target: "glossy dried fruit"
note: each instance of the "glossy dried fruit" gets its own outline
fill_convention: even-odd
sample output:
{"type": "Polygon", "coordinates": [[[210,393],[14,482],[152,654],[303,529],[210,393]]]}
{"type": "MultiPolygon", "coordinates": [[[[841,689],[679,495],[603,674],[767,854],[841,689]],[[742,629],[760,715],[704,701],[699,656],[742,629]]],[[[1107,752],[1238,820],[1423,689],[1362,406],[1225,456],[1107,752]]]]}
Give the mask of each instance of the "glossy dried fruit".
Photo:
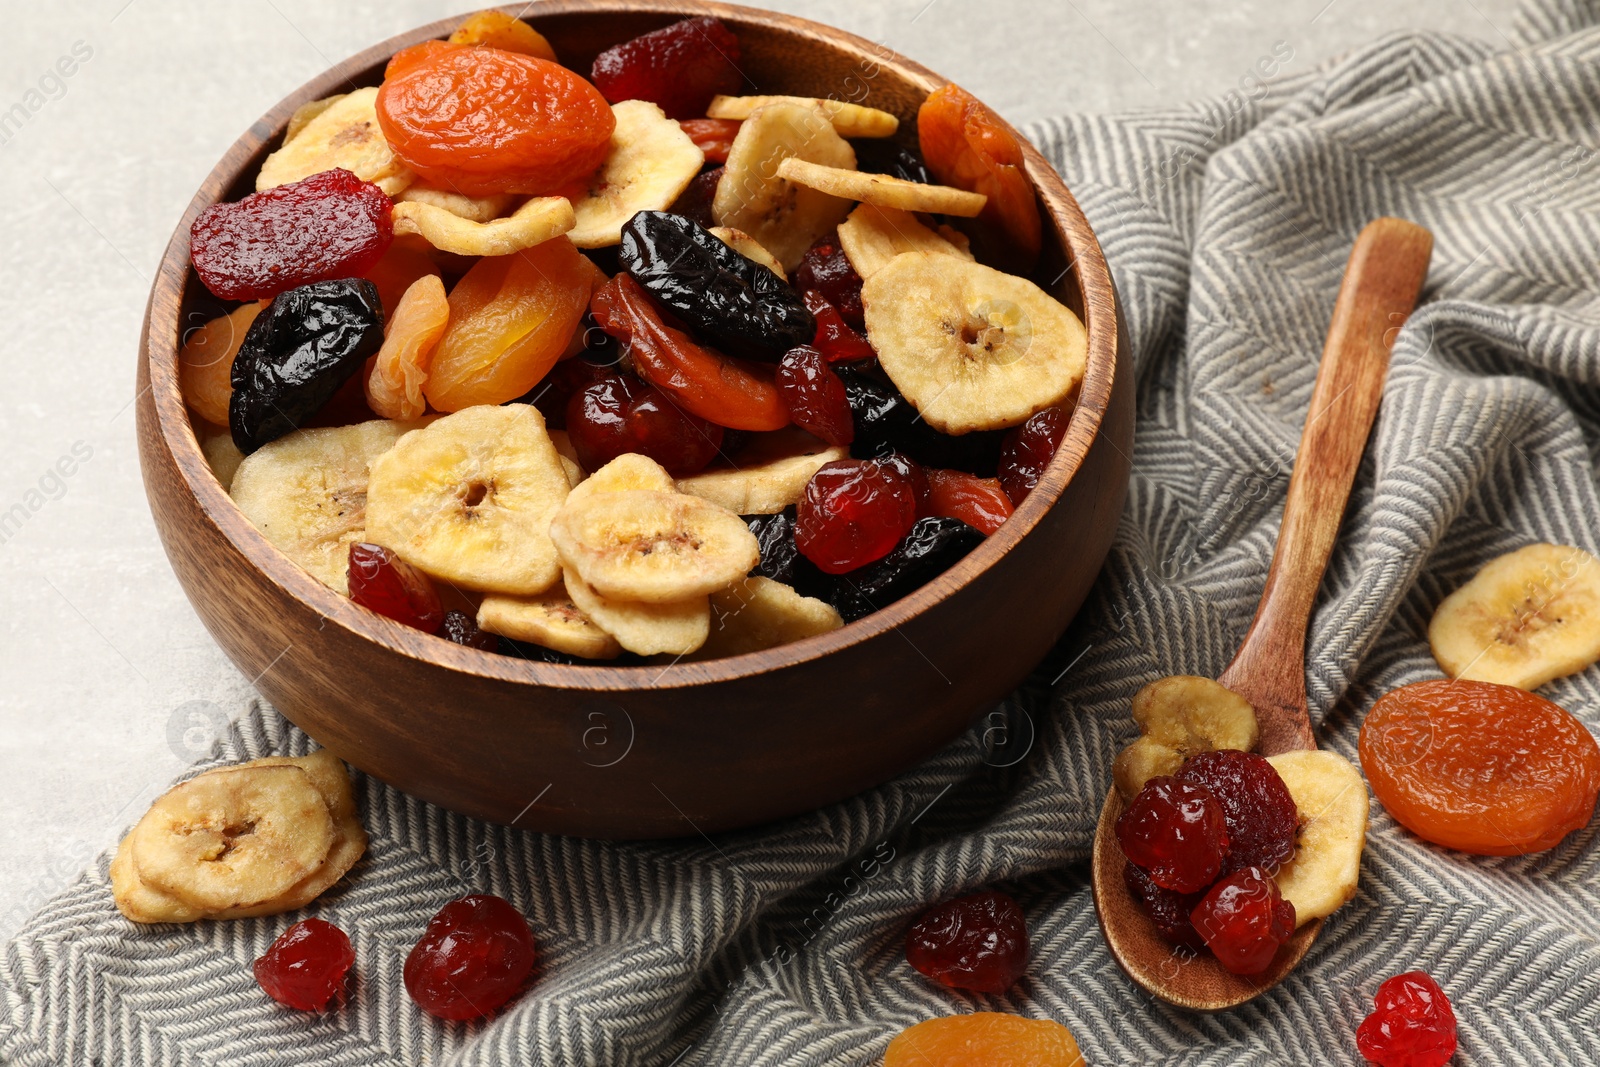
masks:
{"type": "Polygon", "coordinates": [[[788,425],[790,419],[767,369],[695,344],[686,334],[666,324],[642,287],[628,274],[620,274],[596,291],[590,304],[596,323],[626,346],[637,374],[667,393],[683,410],[725,427],[746,430],[776,430],[788,425]]]}
{"type": "Polygon", "coordinates": [[[289,1007],[305,1011],[320,1011],[344,988],[346,976],[356,957],[347,935],[337,927],[321,919],[309,918],[293,924],[273,941],[265,954],[254,961],[252,969],[258,984],[273,999],[289,1007]]]}
{"type": "Polygon", "coordinates": [[[884,557],[857,570],[833,578],[823,575],[811,581],[796,577],[803,593],[825,600],[834,606],[847,622],[859,619],[913,592],[947,570],[983,541],[985,535],[957,519],[930,517],[916,520],[900,543],[884,557]]]}
{"type": "Polygon", "coordinates": [[[686,119],[680,123],[683,130],[701,150],[706,162],[720,164],[726,162],[729,150],[741,124],[740,120],[708,118],[686,119]]]}
{"type": "Polygon", "coordinates": [[[1260,867],[1275,873],[1294,856],[1300,815],[1283,779],[1265,757],[1235,749],[1196,753],[1185,761],[1175,777],[1205,786],[1222,806],[1230,844],[1222,871],[1225,875],[1246,867],[1260,867]]]}
{"type": "Polygon", "coordinates": [[[988,477],[996,473],[1005,431],[989,431],[949,436],[933,430],[893,385],[875,374],[854,366],[835,364],[834,370],[844,384],[854,417],[854,437],[851,454],[858,456],[879,456],[898,451],[929,467],[957,469],[988,477]]]}
{"type": "Polygon", "coordinates": [[[1229,844],[1224,813],[1218,800],[1202,785],[1167,776],[1151,778],[1118,819],[1115,832],[1127,858],[1144,869],[1157,884],[1176,893],[1193,893],[1204,889],[1218,878],[1229,844]]]}
{"type": "Polygon", "coordinates": [[[941,183],[984,194],[988,199],[972,231],[977,253],[984,262],[1024,275],[1035,265],[1041,246],[1042,222],[1033,189],[1025,173],[1021,143],[985,105],[952,82],[928,95],[919,109],[917,127],[922,155],[930,172],[941,183]]]}
{"type": "Polygon", "coordinates": [[[832,445],[850,445],[854,435],[852,410],[843,384],[820,351],[809,346],[799,346],[785,353],[774,378],[792,422],[832,445]]]}
{"type": "Polygon", "coordinates": [[[1411,971],[1389,978],[1381,984],[1375,996],[1375,1010],[1359,1025],[1356,1043],[1362,1056],[1379,1067],[1444,1067],[1457,1050],[1457,1021],[1448,997],[1432,977],[1421,971],[1411,971]]]}
{"type": "Polygon", "coordinates": [[[306,424],[365,364],[366,359],[377,352],[383,341],[382,320],[376,288],[364,279],[315,282],[280,294],[253,322],[233,363],[229,423],[234,443],[247,456],[262,445],[306,424]]]}
{"type": "Polygon", "coordinates": [[[688,324],[693,330],[732,353],[773,360],[794,346],[808,344],[815,334],[815,322],[799,294],[770,269],[741,255],[709,231],[680,215],[657,211],[639,211],[623,226],[618,263],[661,305],[688,324]]]}
{"type": "Polygon", "coordinates": [[[760,561],[751,573],[790,585],[794,584],[795,566],[800,557],[794,534],[796,507],[791,505],[780,512],[741,516],[757,539],[760,549],[760,561]]]}
{"type": "Polygon", "coordinates": [[[384,341],[366,378],[365,393],[368,407],[382,418],[407,420],[421,417],[428,409],[422,388],[428,377],[434,351],[448,324],[449,306],[442,283],[437,275],[428,274],[420,278],[405,292],[386,325],[384,341]]]}
{"type": "Polygon", "coordinates": [[[1218,881],[1205,895],[1191,914],[1191,921],[1220,963],[1232,973],[1244,975],[1259,974],[1270,966],[1279,948],[1294,932],[1296,925],[1295,911],[1292,904],[1284,900],[1270,874],[1258,867],[1246,867],[1218,881]]]}
{"type": "Polygon", "coordinates": [[[616,120],[601,95],[580,76],[553,62],[492,47],[441,47],[405,50],[392,59],[377,99],[378,122],[395,153],[427,182],[474,197],[503,192],[539,195],[550,193],[593,172],[605,159],[616,120]]]}
{"type": "Polygon", "coordinates": [[[981,478],[963,471],[929,467],[925,472],[927,491],[919,502],[919,517],[932,515],[956,518],[988,535],[997,531],[1014,510],[997,479],[981,478]]]}
{"type": "Polygon", "coordinates": [[[1177,893],[1157,885],[1144,870],[1128,860],[1124,868],[1124,881],[1130,893],[1149,916],[1162,937],[1170,943],[1198,950],[1205,947],[1205,942],[1193,925],[1191,914],[1204,895],[1200,892],[1190,893],[1177,893]]]}
{"type": "Polygon", "coordinates": [[[391,200],[380,188],[338,168],[226,203],[213,205],[200,214],[191,227],[191,258],[197,274],[213,295],[226,300],[254,300],[266,298],[313,282],[362,275],[378,261],[392,241],[391,200]]]}
{"type": "Polygon", "coordinates": [[[738,38],[719,20],[710,16],[683,20],[606,49],[595,58],[590,79],[611,103],[634,99],[648,100],[660,106],[670,118],[681,120],[703,117],[713,96],[738,92],[744,81],[739,69],[741,54],[738,38]]]}
{"type": "Polygon", "coordinates": [[[1589,823],[1600,789],[1600,746],[1582,723],[1556,704],[1516,687],[1473,681],[1425,681],[1401,687],[1379,698],[1362,725],[1359,744],[1361,764],[1375,795],[1395,819],[1418,836],[1451,849],[1482,855],[1518,855],[1553,848],[1569,833],[1589,823]]]}
{"type": "Polygon", "coordinates": [[[557,363],[578,328],[592,291],[593,268],[569,241],[560,237],[512,255],[480,259],[449,293],[449,326],[439,340],[423,392],[436,411],[452,412],[476,405],[499,404],[525,395],[557,363]]]}
{"type": "Polygon", "coordinates": [[[498,10],[490,9],[475,13],[464,20],[448,38],[447,43],[453,45],[490,47],[523,54],[554,62],[557,56],[549,41],[525,22],[498,10]]]}
{"type": "Polygon", "coordinates": [[[875,358],[875,353],[869,342],[846,323],[838,310],[819,291],[812,289],[803,294],[804,303],[817,323],[812,345],[824,355],[829,362],[858,362],[875,358]]]}
{"type": "Polygon", "coordinates": [[[418,279],[426,275],[440,276],[440,270],[430,253],[430,247],[423,238],[414,235],[397,237],[381,258],[363,276],[377,287],[385,318],[390,317],[404,294],[418,279]]]}
{"type": "Polygon", "coordinates": [[[903,180],[931,184],[933,179],[921,157],[918,153],[891,140],[861,140],[854,143],[860,169],[867,172],[888,174],[903,180]]]}
{"type": "Polygon", "coordinates": [[[428,576],[386,547],[368,542],[354,542],[348,548],[348,586],[350,599],[363,607],[429,634],[437,633],[443,621],[444,613],[438,593],[428,576]]]}
{"type": "Polygon", "coordinates": [[[187,333],[179,352],[179,381],[184,400],[201,418],[217,426],[227,425],[232,388],[231,370],[234,359],[242,344],[250,326],[265,307],[265,302],[251,302],[213,319],[187,333]]]}
{"type": "Polygon", "coordinates": [[[1036,485],[1064,437],[1071,415],[1069,408],[1058,406],[1039,412],[1006,433],[1001,448],[998,476],[1002,486],[1013,504],[1019,506],[1036,485]]]}
{"type": "Polygon", "coordinates": [[[635,453],[651,458],[677,478],[691,475],[705,467],[717,454],[723,439],[723,428],[680,409],[666,393],[632,376],[605,374],[570,397],[564,417],[569,437],[584,470],[595,471],[622,454],[635,453]]]}
{"type": "Polygon", "coordinates": [[[853,329],[864,330],[864,312],[861,300],[863,281],[846,256],[836,231],[817,239],[807,251],[794,273],[794,284],[802,291],[815,290],[834,306],[853,329]]]}
{"type": "Polygon", "coordinates": [[[497,636],[479,628],[474,618],[465,612],[454,609],[445,612],[439,635],[454,643],[491,652],[498,651],[499,640],[497,636]]]}
{"type": "Polygon", "coordinates": [[[723,170],[720,166],[703,172],[693,180],[667,210],[673,214],[682,216],[708,229],[715,225],[712,209],[712,204],[723,170]]]}
{"type": "Polygon", "coordinates": [[[948,987],[995,994],[1005,992],[1021,978],[1028,964],[1029,946],[1026,919],[1020,906],[1007,894],[994,890],[987,890],[940,903],[922,914],[907,933],[906,956],[912,968],[948,987]]]}
{"type": "Polygon", "coordinates": [[[1084,1067],[1085,1061],[1073,1037],[1066,1027],[1050,1019],[1031,1019],[1007,1013],[973,1012],[925,1020],[904,1030],[891,1041],[885,1053],[882,1067],[1084,1067]]]}
{"type": "Polygon", "coordinates": [[[915,493],[909,478],[891,466],[870,460],[847,460],[826,464],[812,477],[797,508],[796,541],[801,553],[826,574],[843,574],[880,559],[895,548],[915,520],[915,493]]]}
{"type": "Polygon", "coordinates": [[[441,1019],[464,1020],[483,1017],[507,1002],[520,990],[535,962],[535,945],[525,919],[508,901],[493,895],[471,895],[448,903],[431,918],[423,935],[406,958],[402,973],[409,996],[425,1011],[441,1019]]]}

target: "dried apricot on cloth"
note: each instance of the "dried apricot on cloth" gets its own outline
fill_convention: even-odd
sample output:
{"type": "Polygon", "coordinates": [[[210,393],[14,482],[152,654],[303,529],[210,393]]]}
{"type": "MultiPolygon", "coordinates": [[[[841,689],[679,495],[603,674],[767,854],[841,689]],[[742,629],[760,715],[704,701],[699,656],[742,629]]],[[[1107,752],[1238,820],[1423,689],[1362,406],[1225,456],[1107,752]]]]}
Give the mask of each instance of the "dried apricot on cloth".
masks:
{"type": "Polygon", "coordinates": [[[1028,1018],[997,1012],[978,1012],[932,1019],[909,1027],[891,1041],[884,1056],[884,1067],[1082,1067],[1086,1063],[1069,1029],[1052,1020],[1028,1018]]]}
{"type": "Polygon", "coordinates": [[[1427,681],[1404,686],[1381,697],[1365,718],[1359,740],[1361,764],[1375,795],[1395,819],[1418,836],[1442,846],[1480,855],[1518,855],[1552,848],[1569,833],[1589,823],[1600,789],[1600,747],[1584,725],[1555,703],[1515,687],[1476,681],[1427,681]]]}

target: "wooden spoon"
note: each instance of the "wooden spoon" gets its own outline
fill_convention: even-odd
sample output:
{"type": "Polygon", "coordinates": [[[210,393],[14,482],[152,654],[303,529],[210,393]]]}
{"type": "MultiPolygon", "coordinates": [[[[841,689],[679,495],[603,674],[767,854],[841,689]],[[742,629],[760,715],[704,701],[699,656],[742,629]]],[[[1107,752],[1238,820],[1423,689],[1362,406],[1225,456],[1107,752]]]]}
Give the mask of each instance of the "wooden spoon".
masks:
{"type": "MultiPolygon", "coordinates": [[[[1218,680],[1254,705],[1260,726],[1260,750],[1265,756],[1317,747],[1308,714],[1304,667],[1307,624],[1380,400],[1393,340],[1415,303],[1428,268],[1433,239],[1427,230],[1399,218],[1380,218],[1366,225],[1354,244],[1341,285],[1288,490],[1279,537],[1256,615],[1236,655],[1218,680]]],[[[1264,973],[1246,977],[1227,972],[1209,953],[1194,954],[1164,941],[1124,883],[1125,857],[1113,830],[1125,804],[1113,787],[1103,807],[1093,844],[1092,883],[1101,927],[1113,957],[1137,984],[1167,1003],[1197,1011],[1225,1010],[1246,1002],[1280,982],[1305,956],[1321,927],[1321,919],[1302,925],[1264,973]]]]}

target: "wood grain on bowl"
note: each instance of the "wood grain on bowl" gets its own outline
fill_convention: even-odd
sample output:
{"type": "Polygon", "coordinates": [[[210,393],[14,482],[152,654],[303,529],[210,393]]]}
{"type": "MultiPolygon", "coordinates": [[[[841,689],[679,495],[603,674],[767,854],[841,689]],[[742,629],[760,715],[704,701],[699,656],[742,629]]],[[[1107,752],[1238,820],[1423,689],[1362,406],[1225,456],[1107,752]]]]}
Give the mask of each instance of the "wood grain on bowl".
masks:
{"type": "MultiPolygon", "coordinates": [[[[1056,458],[1011,520],[961,563],[907,598],[842,629],[768,651],[704,662],[625,667],[544,665],[456,646],[367,612],[327,589],[272,547],[241,514],[208,468],[185,410],[175,370],[179,333],[206,297],[189,266],[189,224],[206,206],[250,192],[259,162],[279,141],[290,114],[301,103],[377,81],[393,51],[452,30],[451,19],[398,36],[322,74],[278,105],[233,145],[191,202],[165,254],[147,309],[138,374],[139,444],[148,499],[173,568],[204,623],[237,666],[286,716],[349,763],[419,797],[471,815],[545,832],[606,837],[678,836],[752,825],[814,808],[877,785],[932,753],[1018,684],[1056,641],[1089,592],[1117,527],[1129,475],[1134,385],[1110,275],[1093,233],[1064,184],[1030,145],[1026,165],[1048,224],[1040,278],[1085,319],[1089,365],[1075,414],[1056,458]]],[[[844,97],[894,112],[910,126],[921,98],[946,80],[866,40],[789,16],[720,4],[641,0],[554,0],[504,11],[525,14],[577,70],[610,44],[689,15],[713,14],[738,32],[751,91],[844,97]]]]}

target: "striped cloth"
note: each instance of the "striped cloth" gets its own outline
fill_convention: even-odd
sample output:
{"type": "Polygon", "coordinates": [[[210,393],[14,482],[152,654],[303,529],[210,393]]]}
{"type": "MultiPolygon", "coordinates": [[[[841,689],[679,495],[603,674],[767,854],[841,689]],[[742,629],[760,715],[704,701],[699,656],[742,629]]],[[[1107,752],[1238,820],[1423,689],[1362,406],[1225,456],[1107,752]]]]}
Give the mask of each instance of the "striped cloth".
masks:
{"type": "MultiPolygon", "coordinates": [[[[248,966],[296,916],[135,929],[112,908],[105,856],[29,922],[0,958],[0,1060],[21,1065],[493,1064],[787,1067],[876,1064],[894,1032],[927,1017],[979,1009],[1052,1017],[1072,1028],[1092,1064],[1235,1065],[1358,1063],[1353,1031],[1384,976],[1423,967],[1443,981],[1461,1021],[1461,1064],[1600,1064],[1600,854],[1594,826],[1531,858],[1480,859],[1448,853],[1409,837],[1375,806],[1361,888],[1292,979],[1248,1007],[1219,1016],[1193,1017],[1142,997],[1112,964],[1099,936],[1086,876],[1090,844],[1113,753],[1132,736],[1128,700],[1143,683],[1169,673],[1216,674],[1240,639],[1260,591],[1344,256],[1366,219],[1392,213],[1426,224],[1438,238],[1424,304],[1400,333],[1377,427],[1311,629],[1307,682],[1324,743],[1352,759],[1361,713],[1387,688],[1437,675],[1423,636],[1433,606],[1495,554],[1541,539],[1599,550],[1600,184],[1591,168],[1600,138],[1600,0],[1545,0],[1523,13],[1516,49],[1428,33],[1392,36],[1311,73],[1266,56],[1242,91],[1204,107],[1047,121],[1030,132],[1065,175],[1099,232],[1120,285],[1140,383],[1134,476],[1122,529],[1089,607],[1031,683],[936,758],[878,790],[778,826],[706,840],[621,845],[552,838],[480,824],[359,778],[372,849],[347,880],[310,909],[352,935],[359,977],[348,1003],[320,1017],[280,1010],[253,985],[248,966]],[[420,1013],[404,995],[400,964],[431,913],[446,899],[475,890],[503,894],[530,918],[543,958],[537,984],[490,1023],[442,1024],[420,1013]],[[972,998],[933,987],[906,966],[902,932],[926,904],[987,884],[1009,889],[1028,910],[1034,959],[1026,978],[1006,996],[972,998]]],[[[217,761],[306,751],[308,739],[260,707],[235,726],[217,761]]],[[[1600,670],[1550,684],[1547,695],[1600,726],[1600,670]]]]}

